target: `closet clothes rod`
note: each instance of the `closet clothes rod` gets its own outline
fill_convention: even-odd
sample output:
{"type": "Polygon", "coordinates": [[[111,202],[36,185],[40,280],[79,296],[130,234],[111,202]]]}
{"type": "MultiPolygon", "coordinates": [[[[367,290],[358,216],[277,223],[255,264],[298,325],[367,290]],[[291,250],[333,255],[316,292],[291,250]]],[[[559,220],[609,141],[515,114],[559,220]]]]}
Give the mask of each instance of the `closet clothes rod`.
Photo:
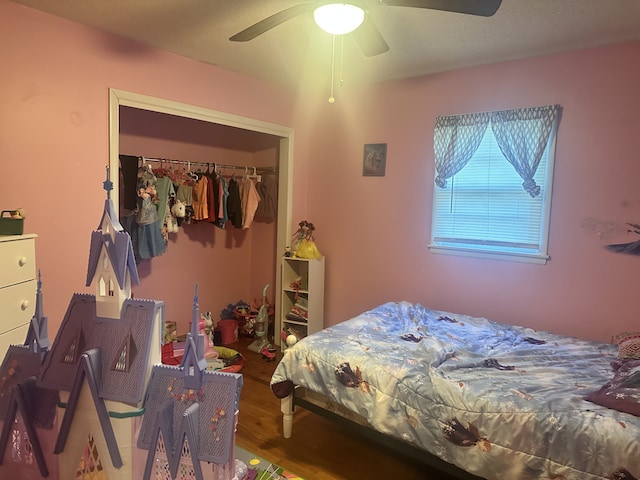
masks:
{"type": "Polygon", "coordinates": [[[139,157],[143,162],[155,162],[162,163],[175,164],[182,165],[190,167],[196,167],[209,168],[213,166],[217,168],[230,169],[252,169],[255,167],[249,166],[241,166],[237,165],[225,164],[214,162],[194,162],[183,160],[170,159],[166,158],[161,158],[139,157]]]}
{"type": "Polygon", "coordinates": [[[139,156],[138,158],[145,162],[153,162],[175,164],[184,165],[190,167],[195,167],[210,168],[212,165],[215,168],[229,169],[241,171],[246,170],[251,173],[258,173],[262,174],[277,173],[277,167],[260,167],[240,165],[235,165],[212,162],[193,162],[182,160],[163,158],[156,158],[139,156]]]}

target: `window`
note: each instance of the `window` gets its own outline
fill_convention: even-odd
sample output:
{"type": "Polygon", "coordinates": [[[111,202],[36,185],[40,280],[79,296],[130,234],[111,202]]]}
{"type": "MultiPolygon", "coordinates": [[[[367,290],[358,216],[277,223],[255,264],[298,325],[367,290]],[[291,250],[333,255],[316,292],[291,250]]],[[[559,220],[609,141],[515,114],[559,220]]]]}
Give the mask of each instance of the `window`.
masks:
{"type": "Polygon", "coordinates": [[[112,370],[122,372],[130,372],[130,367],[136,355],[137,350],[130,330],[126,337],[117,352],[118,352],[111,367],[112,370]]]}
{"type": "Polygon", "coordinates": [[[95,440],[92,434],[89,433],[87,441],[84,446],[83,453],[80,459],[76,470],[75,479],[82,479],[89,478],[97,480],[107,480],[107,476],[104,470],[95,440]]]}
{"type": "Polygon", "coordinates": [[[62,360],[63,363],[73,364],[77,363],[80,356],[84,350],[85,345],[84,336],[80,328],[68,344],[65,355],[62,360]]]}
{"type": "Polygon", "coordinates": [[[490,257],[544,264],[548,258],[547,244],[556,133],[560,106],[548,106],[495,112],[442,117],[437,118],[434,134],[436,169],[433,203],[432,232],[430,250],[435,253],[490,257]]]}

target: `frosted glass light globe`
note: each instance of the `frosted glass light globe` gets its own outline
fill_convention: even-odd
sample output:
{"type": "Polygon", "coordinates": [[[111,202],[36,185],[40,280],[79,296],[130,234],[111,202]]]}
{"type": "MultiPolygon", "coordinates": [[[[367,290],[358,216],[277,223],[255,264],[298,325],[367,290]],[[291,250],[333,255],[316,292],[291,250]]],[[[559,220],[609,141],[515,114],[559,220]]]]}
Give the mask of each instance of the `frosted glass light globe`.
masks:
{"type": "Polygon", "coordinates": [[[364,10],[357,6],[345,3],[336,3],[319,6],[314,12],[314,21],[320,28],[329,33],[336,35],[340,35],[352,32],[356,29],[363,23],[365,14],[364,10]]]}

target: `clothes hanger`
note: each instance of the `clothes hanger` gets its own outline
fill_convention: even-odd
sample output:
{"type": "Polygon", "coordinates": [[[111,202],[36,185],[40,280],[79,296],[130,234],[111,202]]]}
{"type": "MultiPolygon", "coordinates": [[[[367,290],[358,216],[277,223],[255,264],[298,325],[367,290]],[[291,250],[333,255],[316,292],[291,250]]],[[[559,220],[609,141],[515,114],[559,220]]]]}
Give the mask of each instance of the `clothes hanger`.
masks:
{"type": "Polygon", "coordinates": [[[197,174],[191,171],[191,162],[187,162],[188,166],[188,170],[187,173],[190,178],[196,181],[200,179],[199,178],[197,174]]]}
{"type": "Polygon", "coordinates": [[[256,172],[256,168],[257,167],[253,166],[253,172],[252,174],[248,176],[248,178],[256,180],[256,182],[261,182],[261,175],[258,175],[256,172]]]}

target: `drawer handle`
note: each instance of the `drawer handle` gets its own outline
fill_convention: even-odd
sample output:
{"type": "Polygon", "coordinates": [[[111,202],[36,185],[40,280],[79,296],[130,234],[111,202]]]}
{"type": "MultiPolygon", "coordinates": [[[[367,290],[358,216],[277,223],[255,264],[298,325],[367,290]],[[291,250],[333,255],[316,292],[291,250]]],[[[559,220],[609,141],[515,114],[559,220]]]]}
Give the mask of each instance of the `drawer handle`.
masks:
{"type": "Polygon", "coordinates": [[[29,300],[24,300],[21,305],[21,308],[23,311],[27,309],[28,308],[30,303],[29,300]]]}
{"type": "Polygon", "coordinates": [[[21,257],[18,262],[19,266],[21,266],[21,267],[27,264],[28,260],[27,257],[21,257]]]}

